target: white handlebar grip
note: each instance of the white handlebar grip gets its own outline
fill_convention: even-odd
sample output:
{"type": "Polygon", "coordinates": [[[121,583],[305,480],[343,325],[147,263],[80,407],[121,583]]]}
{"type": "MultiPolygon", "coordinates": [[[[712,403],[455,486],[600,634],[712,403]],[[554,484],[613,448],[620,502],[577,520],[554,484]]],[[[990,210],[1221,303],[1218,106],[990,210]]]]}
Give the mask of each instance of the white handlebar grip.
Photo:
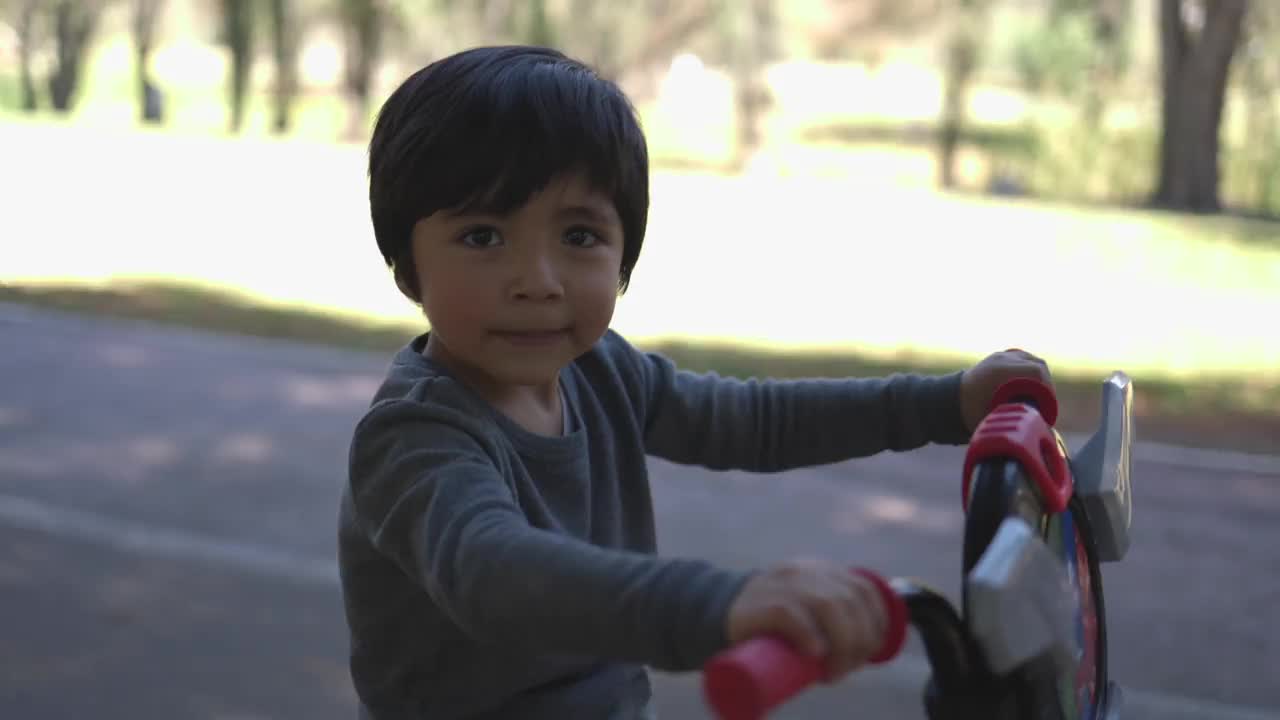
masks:
{"type": "Polygon", "coordinates": [[[970,628],[994,673],[1004,674],[1049,650],[1058,669],[1066,671],[1076,664],[1078,651],[1075,639],[1075,591],[1069,581],[1065,568],[1025,521],[1015,516],[1005,519],[982,557],[965,580],[969,599],[968,618],[970,628]]]}

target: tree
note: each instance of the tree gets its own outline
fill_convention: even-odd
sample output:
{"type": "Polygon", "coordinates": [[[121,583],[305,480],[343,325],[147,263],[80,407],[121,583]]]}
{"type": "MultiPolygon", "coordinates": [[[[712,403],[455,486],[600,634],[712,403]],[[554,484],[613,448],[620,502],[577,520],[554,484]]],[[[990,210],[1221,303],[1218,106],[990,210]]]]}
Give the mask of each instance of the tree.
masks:
{"type": "MultiPolygon", "coordinates": [[[[656,86],[655,77],[668,67],[676,55],[700,43],[714,43],[717,37],[709,31],[728,9],[738,6],[738,0],[632,0],[628,2],[603,2],[596,0],[436,0],[432,3],[403,0],[389,3],[406,21],[395,25],[413,25],[417,31],[414,54],[421,54],[424,44],[437,54],[459,46],[510,42],[549,45],[589,64],[600,76],[625,86],[634,102],[643,103],[656,86]],[[436,11],[428,15],[420,11],[424,3],[436,11]]],[[[343,0],[344,4],[355,5],[362,0],[343,0]]],[[[404,31],[388,24],[387,30],[404,31]]]]}
{"type": "Polygon", "coordinates": [[[252,5],[254,0],[221,0],[223,27],[223,40],[229,49],[231,56],[229,91],[230,113],[230,132],[239,133],[243,125],[245,106],[251,72],[252,62],[254,14],[252,5]]]}
{"type": "Polygon", "coordinates": [[[38,99],[31,65],[36,41],[36,23],[40,0],[22,0],[18,7],[15,26],[18,43],[18,57],[21,93],[21,105],[24,111],[33,112],[38,109],[38,99]]]}
{"type": "Polygon", "coordinates": [[[966,114],[969,87],[979,64],[986,17],[990,0],[959,0],[953,26],[945,46],[943,99],[938,136],[938,154],[937,163],[939,184],[944,188],[953,188],[956,183],[956,158],[966,114]]]}
{"type": "Polygon", "coordinates": [[[1031,94],[1051,96],[1075,109],[1078,121],[1065,125],[1057,124],[1051,132],[1057,139],[1045,142],[1038,159],[1053,177],[1055,191],[1065,194],[1088,193],[1100,183],[1104,193],[1114,192],[1112,184],[1130,173],[1118,170],[1114,159],[1118,152],[1109,146],[1112,141],[1125,136],[1125,130],[1114,134],[1107,123],[1108,104],[1121,96],[1132,60],[1134,0],[1049,0],[1042,23],[1019,37],[1014,54],[1014,62],[1026,90],[1031,94]],[[1059,154],[1058,147],[1070,148],[1059,154]]]}
{"type": "Polygon", "coordinates": [[[665,66],[700,34],[707,30],[724,11],[723,7],[713,0],[687,0],[681,3],[670,0],[648,0],[642,3],[635,3],[632,15],[613,18],[605,16],[597,17],[591,25],[582,29],[589,38],[594,31],[596,39],[594,50],[588,50],[587,55],[601,74],[619,81],[629,72],[642,72],[654,66],[665,66]],[[628,36],[635,37],[628,42],[628,36]]]}
{"type": "Polygon", "coordinates": [[[828,59],[852,55],[874,64],[888,48],[898,43],[903,37],[918,34],[936,23],[953,0],[829,0],[826,4],[832,14],[821,25],[812,29],[811,37],[817,56],[828,59]]]}
{"type": "Polygon", "coordinates": [[[733,165],[740,171],[763,142],[762,119],[773,99],[764,76],[768,64],[778,58],[777,15],[773,0],[751,0],[739,6],[741,29],[735,35],[732,69],[734,79],[736,116],[738,128],[733,165]]]}
{"type": "Polygon", "coordinates": [[[1106,100],[1119,85],[1131,62],[1131,20],[1133,12],[1132,0],[1091,0],[1092,27],[1096,48],[1090,69],[1091,79],[1085,107],[1086,123],[1095,130],[1101,126],[1105,110],[1106,100]]]}
{"type": "MultiPolygon", "coordinates": [[[[1237,75],[1243,95],[1244,134],[1246,138],[1280,138],[1280,115],[1277,111],[1277,94],[1280,89],[1280,63],[1275,62],[1274,49],[1280,41],[1280,4],[1268,2],[1250,4],[1244,21],[1243,36],[1240,43],[1237,75]]],[[[1248,148],[1241,158],[1245,178],[1244,197],[1251,207],[1263,213],[1274,215],[1280,212],[1280,144],[1264,141],[1248,148]]]]}
{"type": "Polygon", "coordinates": [[[1133,0],[1050,0],[1045,25],[1024,39],[1018,51],[1017,61],[1026,83],[1032,91],[1051,90],[1079,102],[1084,124],[1092,133],[1102,127],[1108,98],[1114,94],[1130,63],[1133,0]]]}
{"type": "Polygon", "coordinates": [[[1161,54],[1162,127],[1159,157],[1159,181],[1151,202],[1158,207],[1213,213],[1221,209],[1219,194],[1219,171],[1220,127],[1230,66],[1241,36],[1242,21],[1247,5],[1246,0],[1187,0],[1161,0],[1159,18],[1161,54]]]}
{"type": "Polygon", "coordinates": [[[463,36],[487,43],[510,42],[551,45],[590,64],[599,75],[620,82],[630,73],[641,73],[654,66],[666,64],[699,33],[709,28],[721,12],[721,4],[732,6],[738,0],[635,0],[631,2],[600,2],[596,0],[569,0],[565,2],[548,2],[544,0],[437,0],[445,10],[452,37],[463,36]]]}
{"type": "Polygon", "coordinates": [[[343,75],[343,87],[350,109],[350,119],[344,135],[349,141],[363,137],[371,108],[371,97],[374,73],[383,51],[384,26],[387,19],[389,9],[384,0],[342,0],[338,8],[343,30],[345,65],[343,75]]]}
{"type": "Polygon", "coordinates": [[[275,85],[273,99],[273,130],[278,134],[287,133],[291,125],[291,113],[298,87],[298,47],[301,33],[295,7],[291,0],[270,0],[269,6],[272,36],[272,46],[275,71],[275,85]]]}
{"type": "Polygon", "coordinates": [[[52,6],[52,15],[55,46],[55,65],[48,81],[51,107],[59,113],[66,113],[70,111],[81,76],[85,55],[103,7],[101,0],[59,0],[52,6]]]}
{"type": "Polygon", "coordinates": [[[133,6],[132,26],[135,49],[135,59],[141,118],[144,123],[159,123],[163,121],[163,115],[159,90],[151,78],[149,70],[149,59],[154,46],[157,21],[165,4],[165,0],[135,0],[133,6]]]}
{"type": "Polygon", "coordinates": [[[545,0],[527,0],[528,16],[524,35],[527,42],[532,45],[548,47],[556,45],[556,35],[549,16],[545,0]]]}
{"type": "Polygon", "coordinates": [[[980,65],[989,10],[993,0],[841,0],[830,4],[833,15],[814,35],[815,50],[820,57],[829,58],[852,54],[872,63],[878,62],[883,53],[906,37],[919,35],[941,24],[944,29],[942,68],[942,99],[936,136],[936,163],[939,185],[949,189],[956,184],[956,159],[964,132],[970,84],[980,65]]]}

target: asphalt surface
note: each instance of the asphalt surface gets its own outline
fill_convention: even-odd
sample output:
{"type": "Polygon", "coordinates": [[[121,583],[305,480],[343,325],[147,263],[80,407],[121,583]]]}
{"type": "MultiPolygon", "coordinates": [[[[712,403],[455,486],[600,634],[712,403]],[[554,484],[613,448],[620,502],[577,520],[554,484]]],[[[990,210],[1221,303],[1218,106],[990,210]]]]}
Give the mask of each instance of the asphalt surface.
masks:
{"type": "MultiPolygon", "coordinates": [[[[386,357],[215,335],[0,305],[0,718],[198,719],[353,718],[354,702],[345,666],[346,643],[334,566],[334,522],[349,433],[380,376],[386,357]]],[[[1113,675],[1131,691],[1128,718],[1280,718],[1280,477],[1274,464],[1148,453],[1135,464],[1136,528],[1130,557],[1105,571],[1113,675]]],[[[921,578],[958,597],[960,449],[928,448],[774,476],[710,472],[653,461],[653,479],[663,552],[746,566],[797,555],[819,555],[921,578]]],[[[914,639],[899,661],[797,699],[778,718],[922,718],[918,694],[927,669],[914,639]]],[[[659,711],[664,718],[709,717],[699,698],[697,675],[659,676],[659,711]]]]}

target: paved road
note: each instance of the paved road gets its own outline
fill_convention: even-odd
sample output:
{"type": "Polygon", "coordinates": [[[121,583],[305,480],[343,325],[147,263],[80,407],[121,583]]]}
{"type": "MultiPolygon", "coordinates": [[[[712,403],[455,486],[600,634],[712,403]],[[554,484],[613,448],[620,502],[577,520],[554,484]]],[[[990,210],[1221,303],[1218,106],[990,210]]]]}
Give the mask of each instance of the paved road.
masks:
{"type": "MultiPolygon", "coordinates": [[[[0,677],[0,718],[63,718],[244,720],[353,717],[333,557],[334,502],[343,476],[347,435],[378,378],[385,358],[274,342],[223,337],[0,305],[0,677]]],[[[1114,674],[1135,691],[1132,718],[1280,718],[1280,609],[1280,462],[1145,452],[1136,465],[1137,529],[1129,560],[1106,571],[1114,674]]],[[[705,472],[654,461],[655,494],[664,551],[743,565],[799,554],[819,554],[927,579],[954,597],[958,591],[958,449],[932,448],[777,476],[705,472]]],[[[922,717],[916,697],[925,672],[915,642],[900,661],[798,701],[780,717],[922,717]]],[[[659,677],[663,717],[703,718],[695,676],[659,677]]]]}

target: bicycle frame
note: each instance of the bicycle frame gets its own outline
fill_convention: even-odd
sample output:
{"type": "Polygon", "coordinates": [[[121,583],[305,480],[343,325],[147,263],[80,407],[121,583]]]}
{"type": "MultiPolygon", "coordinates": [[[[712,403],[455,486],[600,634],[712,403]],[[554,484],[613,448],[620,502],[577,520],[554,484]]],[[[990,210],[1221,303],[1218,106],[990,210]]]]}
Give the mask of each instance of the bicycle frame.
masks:
{"type": "MultiPolygon", "coordinates": [[[[867,570],[856,569],[879,587],[889,610],[890,627],[884,647],[871,661],[888,662],[901,650],[909,623],[921,636],[932,672],[922,697],[930,720],[1119,720],[1123,693],[1108,677],[1105,609],[1099,563],[1121,560],[1128,549],[1131,518],[1132,382],[1119,371],[1104,382],[1102,420],[1091,438],[1072,458],[1056,429],[1057,403],[1050,387],[1031,380],[1013,380],[997,390],[992,410],[971,438],[963,472],[962,503],[966,514],[962,568],[965,579],[960,613],[944,595],[915,579],[884,580],[867,570]]],[[[717,717],[735,720],[758,718],[825,675],[820,661],[794,651],[778,638],[753,638],[715,657],[704,669],[704,692],[717,717]]]]}

